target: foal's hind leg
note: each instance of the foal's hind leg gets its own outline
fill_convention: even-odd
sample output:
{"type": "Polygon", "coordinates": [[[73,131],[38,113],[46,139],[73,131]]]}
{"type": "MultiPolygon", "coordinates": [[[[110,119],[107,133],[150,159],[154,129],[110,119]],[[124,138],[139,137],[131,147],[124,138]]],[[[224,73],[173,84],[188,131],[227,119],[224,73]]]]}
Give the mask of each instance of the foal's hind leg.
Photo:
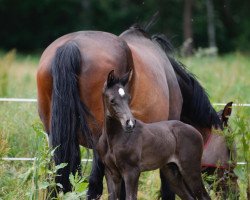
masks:
{"type": "Polygon", "coordinates": [[[192,194],[187,187],[179,170],[176,164],[174,163],[169,163],[161,169],[162,173],[164,174],[168,181],[170,185],[170,188],[183,200],[193,200],[195,199],[192,194]]]}
{"type": "Polygon", "coordinates": [[[197,160],[193,160],[193,162],[190,158],[191,162],[182,162],[180,166],[180,172],[182,175],[184,180],[187,185],[187,186],[192,192],[195,196],[197,198],[200,200],[210,200],[210,198],[204,186],[201,175],[201,171],[200,162],[197,162],[197,160]]]}

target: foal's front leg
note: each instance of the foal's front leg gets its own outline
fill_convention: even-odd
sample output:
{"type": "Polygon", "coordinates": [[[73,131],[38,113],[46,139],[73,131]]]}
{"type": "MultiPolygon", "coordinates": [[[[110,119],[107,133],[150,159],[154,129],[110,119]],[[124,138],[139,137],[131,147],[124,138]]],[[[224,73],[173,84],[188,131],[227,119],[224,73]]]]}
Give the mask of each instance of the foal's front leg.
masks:
{"type": "Polygon", "coordinates": [[[123,172],[123,176],[125,184],[126,196],[126,200],[133,200],[137,199],[138,184],[139,180],[140,172],[137,168],[131,168],[129,169],[128,169],[123,172]]]}
{"type": "Polygon", "coordinates": [[[108,192],[109,197],[107,198],[110,200],[115,200],[119,199],[121,186],[122,178],[119,173],[115,172],[117,171],[112,171],[112,172],[107,169],[105,171],[105,177],[107,182],[108,192]]]}

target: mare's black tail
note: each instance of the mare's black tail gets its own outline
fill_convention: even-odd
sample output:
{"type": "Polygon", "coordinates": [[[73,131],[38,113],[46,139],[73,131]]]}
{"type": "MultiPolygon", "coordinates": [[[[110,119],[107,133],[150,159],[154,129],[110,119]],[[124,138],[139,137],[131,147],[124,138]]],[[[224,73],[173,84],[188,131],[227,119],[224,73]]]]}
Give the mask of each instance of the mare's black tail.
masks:
{"type": "Polygon", "coordinates": [[[71,190],[71,186],[69,180],[69,173],[76,173],[77,170],[80,170],[80,152],[78,138],[79,134],[82,134],[88,146],[92,147],[92,140],[90,130],[87,123],[87,120],[90,114],[87,108],[80,99],[79,92],[78,75],[80,74],[82,61],[81,54],[77,45],[74,41],[69,41],[57,49],[51,68],[53,80],[52,101],[51,130],[50,132],[52,141],[51,140],[53,148],[56,148],[54,156],[55,164],[58,165],[61,163],[67,163],[66,167],[58,171],[58,175],[55,182],[63,184],[63,191],[66,192],[71,190]]]}

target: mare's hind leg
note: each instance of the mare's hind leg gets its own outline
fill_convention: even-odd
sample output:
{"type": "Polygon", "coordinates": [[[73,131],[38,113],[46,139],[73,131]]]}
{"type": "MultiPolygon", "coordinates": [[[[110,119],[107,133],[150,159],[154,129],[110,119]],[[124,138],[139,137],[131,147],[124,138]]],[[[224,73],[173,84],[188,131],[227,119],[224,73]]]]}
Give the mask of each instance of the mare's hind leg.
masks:
{"type": "Polygon", "coordinates": [[[170,185],[170,188],[183,200],[193,200],[195,199],[192,194],[187,187],[179,170],[176,164],[174,163],[169,163],[161,169],[162,172],[167,179],[170,185]]]}
{"type": "Polygon", "coordinates": [[[161,187],[161,199],[164,200],[175,200],[175,194],[170,188],[169,182],[167,180],[163,172],[162,171],[161,169],[160,171],[161,187]]]}
{"type": "Polygon", "coordinates": [[[95,199],[99,199],[102,194],[103,190],[103,185],[104,169],[105,169],[104,165],[97,154],[96,152],[94,156],[95,158],[92,167],[92,169],[89,180],[89,186],[87,194],[87,199],[90,200],[95,199]]]}

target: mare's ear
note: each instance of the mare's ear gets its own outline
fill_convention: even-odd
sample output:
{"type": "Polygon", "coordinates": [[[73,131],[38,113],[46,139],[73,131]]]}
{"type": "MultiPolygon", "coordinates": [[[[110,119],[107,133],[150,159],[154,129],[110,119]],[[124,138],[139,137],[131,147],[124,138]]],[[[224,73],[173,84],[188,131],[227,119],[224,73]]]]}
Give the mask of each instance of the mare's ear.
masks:
{"type": "Polygon", "coordinates": [[[128,72],[120,79],[121,84],[124,86],[131,80],[133,71],[131,67],[128,72]]]}
{"type": "Polygon", "coordinates": [[[112,84],[113,86],[116,81],[116,78],[114,74],[114,70],[113,70],[109,72],[107,79],[107,86],[108,88],[112,86],[112,84]]]}
{"type": "Polygon", "coordinates": [[[222,122],[226,127],[227,125],[227,123],[232,111],[232,106],[233,102],[229,102],[229,104],[228,102],[224,108],[223,112],[222,113],[221,120],[222,118],[222,122]]]}

